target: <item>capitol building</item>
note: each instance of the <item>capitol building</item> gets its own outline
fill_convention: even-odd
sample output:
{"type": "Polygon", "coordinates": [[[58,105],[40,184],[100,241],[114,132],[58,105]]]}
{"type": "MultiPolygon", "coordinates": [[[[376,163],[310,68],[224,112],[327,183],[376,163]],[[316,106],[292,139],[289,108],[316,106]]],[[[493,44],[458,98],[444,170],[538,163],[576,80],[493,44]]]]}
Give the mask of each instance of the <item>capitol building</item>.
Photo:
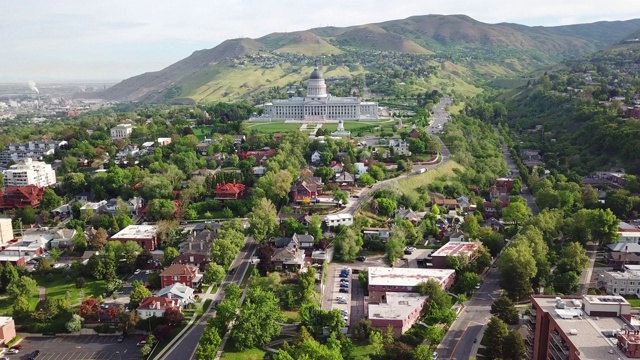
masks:
{"type": "Polygon", "coordinates": [[[294,97],[287,99],[274,100],[270,103],[265,103],[262,119],[279,120],[306,120],[313,121],[336,120],[378,120],[378,104],[375,102],[363,102],[357,97],[334,97],[327,93],[325,81],[320,70],[316,67],[309,77],[306,97],[294,97]]]}

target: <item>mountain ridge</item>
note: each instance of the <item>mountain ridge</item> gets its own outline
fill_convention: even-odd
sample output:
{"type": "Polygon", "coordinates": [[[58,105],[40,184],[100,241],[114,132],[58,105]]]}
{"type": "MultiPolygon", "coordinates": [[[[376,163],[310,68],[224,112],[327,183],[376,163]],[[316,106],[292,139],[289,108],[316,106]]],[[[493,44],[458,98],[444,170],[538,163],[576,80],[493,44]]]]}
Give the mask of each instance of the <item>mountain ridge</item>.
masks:
{"type": "Polygon", "coordinates": [[[624,36],[640,29],[640,19],[549,27],[523,25],[507,23],[487,24],[465,15],[435,15],[414,16],[403,19],[343,27],[323,27],[289,33],[275,32],[255,39],[243,38],[225,40],[214,48],[195,51],[189,56],[161,70],[142,74],[126,79],[112,87],[97,94],[99,98],[122,101],[164,101],[176,97],[184,79],[225,76],[217,67],[221,64],[228,64],[247,55],[267,55],[271,53],[290,53],[312,56],[338,54],[348,51],[376,51],[431,55],[454,49],[480,49],[488,47],[509,49],[513,51],[529,52],[547,62],[565,57],[591,53],[622,40],[624,36]],[[166,94],[167,89],[175,88],[174,92],[166,94]]]}

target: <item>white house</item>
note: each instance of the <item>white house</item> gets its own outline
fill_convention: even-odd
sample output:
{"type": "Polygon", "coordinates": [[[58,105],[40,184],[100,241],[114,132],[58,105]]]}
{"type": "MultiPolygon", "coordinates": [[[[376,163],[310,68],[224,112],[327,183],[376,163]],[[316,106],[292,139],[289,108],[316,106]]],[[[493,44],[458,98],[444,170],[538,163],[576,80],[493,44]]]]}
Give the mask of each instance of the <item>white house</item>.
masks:
{"type": "Polygon", "coordinates": [[[611,271],[605,271],[601,276],[600,281],[602,282],[600,285],[605,288],[608,294],[617,295],[631,295],[640,296],[640,270],[636,269],[636,266],[632,265],[626,265],[627,270],[623,272],[611,271]]]}
{"type": "Polygon", "coordinates": [[[120,124],[110,129],[111,140],[112,139],[114,140],[119,139],[123,139],[128,138],[131,136],[133,128],[134,128],[132,124],[120,124]]]}
{"type": "Polygon", "coordinates": [[[350,214],[330,214],[332,215],[327,215],[323,220],[326,224],[328,227],[332,227],[341,225],[348,226],[352,226],[353,224],[353,216],[350,214]]]}
{"type": "Polygon", "coordinates": [[[389,146],[390,150],[392,150],[394,155],[410,156],[412,154],[409,150],[409,146],[407,142],[403,140],[397,140],[393,139],[389,141],[389,146]]]}
{"type": "Polygon", "coordinates": [[[314,163],[320,163],[321,161],[321,154],[317,149],[311,156],[311,162],[314,163]]]}
{"type": "Polygon", "coordinates": [[[355,178],[357,179],[363,174],[367,173],[367,166],[362,162],[355,162],[354,165],[356,169],[355,178]]]}
{"type": "Polygon", "coordinates": [[[194,294],[194,289],[191,288],[181,283],[175,283],[162,289],[158,292],[157,297],[161,297],[176,300],[178,301],[180,306],[185,306],[191,303],[195,303],[194,294]]]}
{"type": "Polygon", "coordinates": [[[163,316],[166,310],[170,308],[175,308],[180,309],[179,301],[176,299],[167,298],[163,297],[151,297],[144,299],[136,310],[143,321],[154,316],[159,318],[163,316]]]}

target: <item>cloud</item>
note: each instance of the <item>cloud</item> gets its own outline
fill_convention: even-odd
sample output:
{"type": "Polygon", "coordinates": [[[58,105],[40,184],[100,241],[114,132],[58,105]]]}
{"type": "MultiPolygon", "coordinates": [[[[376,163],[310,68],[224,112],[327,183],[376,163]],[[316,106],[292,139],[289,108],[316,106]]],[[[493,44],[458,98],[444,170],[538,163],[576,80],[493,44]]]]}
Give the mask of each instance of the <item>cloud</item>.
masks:
{"type": "Polygon", "coordinates": [[[326,0],[322,2],[311,2],[296,0],[193,0],[188,2],[171,0],[117,0],[103,1],[59,0],[54,2],[45,0],[8,1],[0,15],[0,32],[6,34],[0,52],[0,67],[14,69],[13,75],[29,78],[43,74],[57,73],[61,77],[86,77],[114,70],[113,77],[124,77],[161,68],[201,48],[211,48],[226,39],[240,37],[259,37],[272,32],[288,32],[323,26],[345,26],[384,21],[431,13],[446,14],[466,14],[480,21],[492,23],[513,22],[528,25],[555,25],[613,19],[626,19],[632,14],[640,14],[640,1],[609,0],[604,7],[601,1],[589,0],[552,0],[522,0],[507,2],[495,0],[462,0],[437,2],[372,0],[326,0]]]}

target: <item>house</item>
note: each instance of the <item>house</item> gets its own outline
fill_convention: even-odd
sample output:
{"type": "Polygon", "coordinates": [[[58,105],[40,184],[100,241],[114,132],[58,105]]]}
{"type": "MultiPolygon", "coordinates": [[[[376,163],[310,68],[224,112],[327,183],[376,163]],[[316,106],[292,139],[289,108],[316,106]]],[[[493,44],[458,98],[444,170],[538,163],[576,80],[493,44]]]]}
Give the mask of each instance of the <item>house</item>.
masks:
{"type": "Polygon", "coordinates": [[[313,152],[310,159],[312,163],[319,164],[321,161],[321,155],[320,151],[317,150],[313,152]]]}
{"type": "Polygon", "coordinates": [[[246,140],[246,136],[244,135],[235,135],[233,136],[234,140],[234,144],[236,145],[240,145],[243,144],[246,140]]]}
{"type": "MultiPolygon", "coordinates": [[[[143,207],[144,202],[142,198],[138,197],[134,197],[124,202],[124,205],[131,215],[133,215],[137,213],[139,209],[143,207]]],[[[100,209],[112,215],[116,215],[121,209],[119,207],[119,203],[118,199],[111,199],[104,204],[104,208],[100,209]]]]}
{"type": "Polygon", "coordinates": [[[161,281],[161,285],[163,288],[171,285],[177,283],[181,283],[188,286],[195,288],[199,287],[201,281],[203,276],[199,271],[197,267],[190,265],[172,264],[160,274],[161,281]]]}
{"type": "Polygon", "coordinates": [[[265,162],[276,153],[276,150],[274,149],[265,148],[265,149],[257,151],[240,152],[237,154],[240,160],[246,160],[252,156],[256,159],[256,164],[260,165],[264,165],[265,162]]]}
{"type": "Polygon", "coordinates": [[[98,213],[102,211],[105,207],[107,205],[107,201],[105,200],[101,200],[103,201],[93,202],[87,202],[81,206],[80,211],[81,215],[85,215],[87,212],[98,213]]]}
{"type": "Polygon", "coordinates": [[[355,178],[357,179],[362,175],[366,173],[367,173],[367,166],[362,162],[355,162],[354,165],[356,169],[355,178]]]}
{"type": "Polygon", "coordinates": [[[179,300],[165,297],[150,297],[145,299],[141,302],[136,310],[138,312],[140,319],[145,320],[154,317],[160,318],[163,317],[166,310],[171,308],[175,308],[180,309],[179,300]]]}
{"type": "Polygon", "coordinates": [[[408,134],[408,137],[413,138],[415,139],[420,137],[420,133],[417,129],[417,128],[416,124],[413,124],[412,129],[408,134]]]}
{"type": "Polygon", "coordinates": [[[129,138],[131,136],[133,129],[134,128],[132,124],[120,124],[110,129],[110,133],[111,137],[112,140],[129,138]]]}
{"type": "Polygon", "coordinates": [[[157,139],[157,142],[159,146],[165,146],[171,144],[172,140],[172,138],[171,138],[162,137],[157,139]]]}
{"type": "Polygon", "coordinates": [[[312,235],[304,234],[294,234],[292,238],[293,241],[297,242],[300,248],[304,250],[305,249],[312,249],[314,246],[314,238],[312,235]]]}
{"type": "Polygon", "coordinates": [[[189,304],[195,303],[194,293],[194,289],[180,283],[176,283],[169,286],[165,287],[158,291],[156,296],[159,297],[177,300],[180,306],[185,306],[189,304]]]}
{"type": "Polygon", "coordinates": [[[449,242],[464,242],[464,233],[460,231],[457,231],[449,235],[449,242]]]}
{"type": "Polygon", "coordinates": [[[417,293],[417,284],[431,280],[435,280],[441,285],[442,289],[447,290],[452,287],[455,280],[455,270],[449,269],[415,268],[403,268],[397,267],[393,268],[383,267],[368,267],[368,281],[369,303],[385,301],[387,292],[417,293]]]}
{"type": "Polygon", "coordinates": [[[353,226],[353,215],[346,213],[340,214],[331,214],[324,217],[323,221],[327,227],[333,227],[341,225],[346,226],[353,226]]]}
{"type": "Polygon", "coordinates": [[[15,323],[12,317],[1,316],[0,319],[0,343],[7,344],[16,337],[15,323]]]}
{"type": "Polygon", "coordinates": [[[342,184],[353,185],[355,182],[355,177],[354,175],[347,172],[343,172],[336,176],[336,177],[334,181],[337,183],[342,184]]]}
{"type": "Polygon", "coordinates": [[[316,250],[312,251],[311,258],[313,264],[317,264],[321,265],[327,262],[327,263],[332,261],[333,253],[334,253],[334,249],[333,247],[329,247],[329,248],[322,250],[316,250]]]}
{"type": "Polygon", "coordinates": [[[428,298],[428,296],[423,296],[417,293],[387,292],[384,301],[377,303],[368,303],[368,319],[371,323],[372,327],[384,332],[390,327],[392,328],[393,336],[397,338],[409,330],[415,323],[419,321],[428,298]]]}
{"type": "Polygon", "coordinates": [[[504,230],[504,224],[500,222],[500,221],[493,217],[491,217],[484,221],[484,222],[481,226],[485,227],[489,227],[494,231],[495,231],[499,232],[504,230]]]}
{"type": "Polygon", "coordinates": [[[457,207],[463,211],[461,212],[465,212],[468,211],[470,206],[471,206],[470,198],[465,196],[461,196],[456,199],[457,203],[457,207]]]}
{"type": "Polygon", "coordinates": [[[321,193],[321,187],[314,181],[308,180],[310,181],[302,180],[304,181],[299,181],[296,185],[292,186],[291,192],[292,194],[292,200],[295,202],[302,202],[306,199],[312,199],[317,198],[318,194],[321,193]]]}
{"type": "Polygon", "coordinates": [[[419,222],[422,218],[412,210],[401,207],[395,211],[395,217],[396,219],[407,220],[415,224],[419,222]]]}
{"type": "Polygon", "coordinates": [[[510,194],[513,189],[515,184],[513,179],[507,178],[498,178],[496,181],[495,186],[499,189],[501,193],[510,194]]]}
{"type": "Polygon", "coordinates": [[[408,143],[404,140],[398,139],[393,139],[389,141],[389,148],[393,155],[408,156],[412,155],[411,154],[408,143]]]}
{"type": "Polygon", "coordinates": [[[339,162],[334,161],[333,160],[329,166],[334,172],[334,173],[338,174],[338,173],[342,172],[343,168],[343,164],[339,162]]]}
{"type": "Polygon", "coordinates": [[[123,244],[129,241],[134,241],[144,249],[151,251],[156,250],[158,243],[158,227],[155,225],[129,225],[111,237],[108,241],[121,241],[123,244]]]}
{"type": "Polygon", "coordinates": [[[49,242],[50,248],[63,249],[73,248],[73,240],[77,232],[77,229],[69,229],[63,228],[58,230],[53,234],[54,238],[49,242]]]}
{"type": "Polygon", "coordinates": [[[26,186],[7,186],[3,192],[0,188],[0,209],[13,209],[30,207],[35,208],[39,207],[45,190],[45,188],[32,185],[26,186]]]}
{"type": "Polygon", "coordinates": [[[365,228],[361,231],[363,231],[363,238],[366,239],[376,239],[376,238],[384,242],[388,241],[392,233],[391,229],[387,228],[389,227],[378,228],[368,227],[370,228],[365,228]]]}
{"type": "Polygon", "coordinates": [[[309,168],[304,168],[299,171],[299,179],[304,180],[306,180],[314,176],[314,172],[309,168]]]}
{"type": "Polygon", "coordinates": [[[246,186],[244,184],[236,183],[234,179],[234,183],[227,183],[223,182],[217,185],[214,191],[216,201],[217,200],[235,200],[239,199],[243,197],[246,186]]]}
{"type": "Polygon", "coordinates": [[[266,173],[267,169],[265,166],[257,166],[253,167],[253,174],[256,176],[262,176],[266,173]]]}
{"type": "Polygon", "coordinates": [[[74,200],[80,202],[85,202],[89,201],[91,194],[92,193],[84,191],[75,195],[74,200]]]}
{"type": "Polygon", "coordinates": [[[299,246],[296,242],[292,241],[290,244],[285,247],[280,248],[276,248],[271,258],[274,269],[278,270],[282,270],[299,271],[304,265],[305,257],[305,253],[299,246]]]}
{"type": "Polygon", "coordinates": [[[211,142],[205,142],[202,142],[196,145],[196,151],[201,155],[207,155],[209,146],[211,146],[211,142]]]}
{"type": "Polygon", "coordinates": [[[95,255],[99,255],[99,252],[97,251],[84,251],[84,252],[80,259],[81,264],[85,265],[88,263],[89,259],[95,255]]]}
{"type": "MultiPolygon", "coordinates": [[[[193,253],[186,252],[181,254],[171,263],[174,264],[189,265],[197,267],[199,270],[204,272],[206,266],[210,261],[210,257],[209,253],[205,254],[193,252],[193,253]]],[[[210,245],[209,248],[210,251],[210,245]]]]}
{"type": "Polygon", "coordinates": [[[457,211],[458,209],[458,200],[456,199],[450,199],[438,197],[435,197],[432,203],[440,207],[445,208],[446,212],[451,211],[457,211]]]}

